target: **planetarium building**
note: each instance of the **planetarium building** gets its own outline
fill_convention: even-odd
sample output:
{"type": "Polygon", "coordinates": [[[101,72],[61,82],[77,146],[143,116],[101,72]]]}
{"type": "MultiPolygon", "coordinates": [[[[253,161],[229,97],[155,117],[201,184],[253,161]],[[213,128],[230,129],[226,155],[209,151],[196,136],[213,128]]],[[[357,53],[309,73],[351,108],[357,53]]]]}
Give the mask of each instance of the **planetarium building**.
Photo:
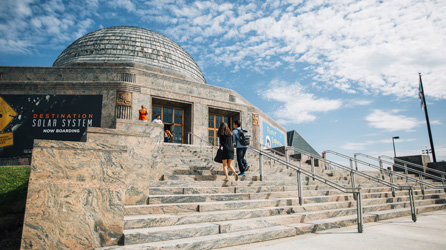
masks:
{"type": "Polygon", "coordinates": [[[284,146],[286,142],[286,130],[260,110],[234,91],[209,84],[195,61],[185,50],[172,40],[158,33],[146,29],[134,27],[109,27],[92,32],[75,41],[62,52],[55,61],[52,67],[0,67],[0,104],[4,113],[2,123],[2,142],[1,157],[18,156],[31,153],[33,139],[80,140],[87,127],[115,128],[117,121],[125,120],[138,121],[141,105],[147,106],[149,121],[160,115],[165,129],[171,130],[173,136],[169,142],[183,144],[197,144],[204,139],[214,145],[218,143],[216,133],[221,122],[226,122],[230,125],[236,120],[240,120],[243,127],[253,133],[253,146],[270,144],[274,147],[284,146]]]}

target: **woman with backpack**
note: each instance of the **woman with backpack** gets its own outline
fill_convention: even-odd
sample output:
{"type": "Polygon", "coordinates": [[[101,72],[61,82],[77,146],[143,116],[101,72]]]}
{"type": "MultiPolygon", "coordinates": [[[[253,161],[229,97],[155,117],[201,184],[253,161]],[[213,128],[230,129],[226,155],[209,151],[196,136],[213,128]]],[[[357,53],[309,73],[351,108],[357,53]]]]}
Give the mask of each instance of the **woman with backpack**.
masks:
{"type": "Polygon", "coordinates": [[[234,150],[232,137],[232,133],[231,131],[226,123],[221,123],[221,124],[217,133],[218,138],[219,136],[220,146],[222,147],[223,153],[222,162],[223,166],[223,170],[225,174],[226,178],[225,180],[227,181],[229,177],[228,176],[228,172],[226,168],[227,167],[233,172],[236,181],[238,180],[238,176],[236,172],[232,166],[232,161],[234,158],[234,150]]]}

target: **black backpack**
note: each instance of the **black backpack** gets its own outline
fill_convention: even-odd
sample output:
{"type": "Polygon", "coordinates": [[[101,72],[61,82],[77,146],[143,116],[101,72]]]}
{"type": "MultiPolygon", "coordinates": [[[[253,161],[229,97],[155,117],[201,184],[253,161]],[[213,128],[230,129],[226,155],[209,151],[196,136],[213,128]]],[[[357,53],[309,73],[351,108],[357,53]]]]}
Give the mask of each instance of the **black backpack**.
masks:
{"type": "Polygon", "coordinates": [[[248,146],[250,144],[251,134],[246,130],[241,128],[239,131],[239,140],[240,144],[244,146],[248,146]]]}

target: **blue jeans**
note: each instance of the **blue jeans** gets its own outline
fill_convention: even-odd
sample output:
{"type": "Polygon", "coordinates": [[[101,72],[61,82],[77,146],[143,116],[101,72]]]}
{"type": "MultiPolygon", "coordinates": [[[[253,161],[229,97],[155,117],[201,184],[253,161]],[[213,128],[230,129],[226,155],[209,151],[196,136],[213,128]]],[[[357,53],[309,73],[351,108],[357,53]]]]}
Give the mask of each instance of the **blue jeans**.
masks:
{"type": "Polygon", "coordinates": [[[247,148],[238,148],[236,149],[237,155],[237,160],[238,166],[240,173],[244,173],[245,172],[245,168],[247,164],[247,162],[244,158],[247,151],[247,148]]]}

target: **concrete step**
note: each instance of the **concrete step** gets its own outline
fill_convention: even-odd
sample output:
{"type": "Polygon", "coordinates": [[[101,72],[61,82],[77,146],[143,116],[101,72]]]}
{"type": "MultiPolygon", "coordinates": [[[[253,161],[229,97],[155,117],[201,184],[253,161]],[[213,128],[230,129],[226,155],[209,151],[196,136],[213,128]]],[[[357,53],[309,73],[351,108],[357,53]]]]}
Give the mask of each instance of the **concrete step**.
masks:
{"type": "Polygon", "coordinates": [[[103,249],[143,249],[147,250],[158,249],[192,249],[196,250],[205,249],[212,249],[232,246],[269,240],[277,239],[296,235],[296,228],[285,226],[276,226],[273,227],[234,233],[219,234],[197,237],[157,242],[147,243],[127,246],[123,246],[100,248],[103,249]]]}
{"type": "MultiPolygon", "coordinates": [[[[156,204],[179,203],[204,202],[226,201],[243,200],[252,200],[280,198],[298,197],[298,191],[281,191],[279,192],[271,192],[249,193],[232,193],[200,194],[190,194],[168,195],[150,195],[148,199],[148,204],[156,204]]],[[[350,197],[352,194],[339,193],[334,195],[324,195],[320,196],[304,197],[309,200],[306,202],[319,202],[330,201],[334,199],[339,200],[346,199],[343,197],[350,197]]],[[[374,193],[365,193],[361,196],[365,198],[372,198],[389,197],[393,195],[389,192],[378,192],[374,193]]],[[[406,195],[407,191],[395,191],[396,196],[406,195]]],[[[432,192],[439,192],[434,190],[426,190],[424,194],[428,194],[432,192]]],[[[414,194],[416,195],[421,194],[421,191],[415,189],[414,194]]]]}
{"type": "MultiPolygon", "coordinates": [[[[337,217],[339,214],[352,213],[351,208],[345,208],[333,209],[332,203],[325,204],[321,203],[316,203],[314,204],[306,204],[302,206],[297,205],[276,207],[256,208],[232,210],[191,213],[169,214],[156,214],[128,216],[125,217],[125,229],[131,229],[178,225],[191,224],[197,223],[224,222],[252,218],[260,218],[287,214],[304,213],[308,213],[308,209],[317,210],[311,213],[313,217],[309,217],[310,214],[306,214],[305,219],[319,219],[317,218],[313,218],[315,213],[327,213],[337,217]]],[[[402,208],[410,206],[409,201],[398,202],[397,202],[363,206],[365,212],[395,209],[396,208],[402,208]]],[[[415,201],[416,205],[423,205],[440,203],[444,203],[446,199],[434,199],[424,200],[416,199],[415,201]]],[[[341,206],[336,203],[334,206],[341,206]]]]}
{"type": "MultiPolygon", "coordinates": [[[[305,223],[321,224],[321,221],[338,221],[337,225],[339,226],[339,219],[333,219],[343,217],[345,227],[345,216],[349,217],[351,223],[356,222],[356,208],[348,208],[344,209],[338,209],[333,211],[327,210],[323,211],[305,212],[264,217],[234,220],[228,221],[216,221],[212,223],[205,223],[189,224],[178,226],[125,230],[125,244],[137,244],[149,242],[164,241],[183,238],[196,237],[204,235],[223,234],[255,230],[260,230],[270,227],[291,225],[305,223]]],[[[410,213],[410,207],[405,203],[394,203],[395,209],[391,210],[383,211],[383,207],[389,205],[373,206],[364,206],[365,222],[376,220],[367,217],[393,218],[402,215],[399,213],[410,213]]],[[[420,207],[432,209],[437,209],[439,206],[433,203],[423,202],[416,202],[420,207]]],[[[444,204],[439,207],[446,207],[444,204]]],[[[330,228],[325,225],[325,229],[330,228]]]]}
{"type": "MultiPolygon", "coordinates": [[[[294,191],[298,190],[297,185],[279,186],[245,186],[215,187],[154,187],[150,188],[150,195],[168,195],[191,194],[214,194],[221,193],[219,194],[236,193],[252,193],[271,192],[290,191],[294,191]]],[[[325,189],[316,189],[317,186],[303,186],[304,192],[304,196],[324,195],[335,194],[339,194],[343,192],[336,189],[329,188],[325,189]]],[[[378,187],[370,186],[368,187],[362,187],[361,192],[387,192],[391,191],[391,187],[378,187]]]]}
{"type": "MultiPolygon", "coordinates": [[[[299,205],[299,198],[275,198],[277,199],[263,200],[247,200],[233,201],[215,202],[193,203],[182,203],[162,204],[144,205],[126,206],[126,215],[162,214],[202,212],[235,210],[240,209],[251,209],[269,207],[275,207],[299,205]]],[[[348,207],[355,206],[355,201],[350,197],[344,201],[329,201],[322,203],[314,203],[314,200],[307,198],[303,198],[305,209],[309,210],[311,205],[318,204],[325,207],[329,206],[332,208],[348,207]],[[338,204],[338,206],[334,206],[334,204],[338,204]]],[[[377,204],[399,202],[408,201],[408,195],[402,195],[395,197],[371,198],[363,197],[363,202],[365,205],[370,204],[377,204]]],[[[437,202],[441,202],[440,198],[446,200],[446,194],[442,193],[432,193],[434,194],[419,195],[415,195],[415,200],[420,200],[437,199],[437,202]]],[[[333,199],[337,200],[338,196],[333,199]]],[[[312,209],[317,206],[313,206],[312,209]]]]}

